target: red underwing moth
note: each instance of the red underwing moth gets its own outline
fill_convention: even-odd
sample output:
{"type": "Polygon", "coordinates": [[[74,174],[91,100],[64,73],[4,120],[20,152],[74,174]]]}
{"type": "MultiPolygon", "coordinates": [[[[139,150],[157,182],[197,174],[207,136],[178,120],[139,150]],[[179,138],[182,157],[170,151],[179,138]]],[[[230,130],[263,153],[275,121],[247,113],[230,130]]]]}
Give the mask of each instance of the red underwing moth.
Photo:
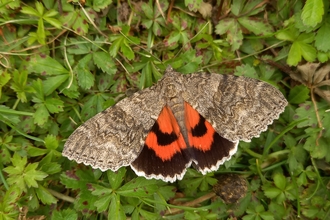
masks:
{"type": "Polygon", "coordinates": [[[249,142],[253,137],[258,137],[284,110],[287,102],[281,92],[274,87],[264,82],[250,78],[210,73],[197,73],[184,75],[168,67],[163,77],[153,86],[138,92],[91,118],[75,130],[65,143],[63,155],[79,163],[83,163],[104,171],[109,170],[116,171],[121,167],[130,165],[137,175],[172,182],[182,179],[188,167],[192,165],[203,174],[216,170],[236,152],[238,143],[241,140],[249,142]]]}

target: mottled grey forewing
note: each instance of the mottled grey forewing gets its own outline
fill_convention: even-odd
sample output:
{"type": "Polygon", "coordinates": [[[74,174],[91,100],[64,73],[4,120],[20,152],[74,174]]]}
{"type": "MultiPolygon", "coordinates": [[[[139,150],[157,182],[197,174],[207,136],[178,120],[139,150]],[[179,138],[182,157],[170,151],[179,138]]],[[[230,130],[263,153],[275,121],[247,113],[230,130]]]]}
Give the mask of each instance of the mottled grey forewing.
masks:
{"type": "Polygon", "coordinates": [[[186,91],[183,95],[184,99],[206,119],[222,137],[226,138],[231,141],[235,141],[239,140],[250,141],[253,137],[257,137],[263,131],[267,130],[267,126],[272,123],[274,119],[277,119],[284,110],[287,102],[282,93],[270,84],[255,79],[244,77],[238,77],[230,75],[225,75],[205,73],[198,73],[194,74],[184,75],[186,91]]]}
{"type": "Polygon", "coordinates": [[[136,93],[130,97],[123,99],[114,106],[107,109],[93,117],[76,129],[68,139],[64,145],[63,155],[72,160],[92,166],[94,168],[98,168],[104,171],[108,169],[115,171],[122,166],[128,166],[137,157],[144,145],[145,138],[148,132],[155,122],[161,110],[165,105],[164,100],[160,95],[158,91],[154,86],[136,93]]]}

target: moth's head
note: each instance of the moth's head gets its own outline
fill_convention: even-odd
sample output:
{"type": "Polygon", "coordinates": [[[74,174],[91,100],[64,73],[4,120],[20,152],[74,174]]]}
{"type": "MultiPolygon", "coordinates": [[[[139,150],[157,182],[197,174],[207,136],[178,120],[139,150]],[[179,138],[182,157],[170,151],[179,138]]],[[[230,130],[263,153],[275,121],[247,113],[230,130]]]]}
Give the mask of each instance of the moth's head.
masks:
{"type": "Polygon", "coordinates": [[[177,96],[178,94],[182,92],[183,88],[183,81],[182,83],[183,78],[181,73],[174,71],[172,67],[168,65],[167,69],[166,69],[163,77],[158,83],[159,89],[160,87],[164,96],[171,98],[177,96]]]}

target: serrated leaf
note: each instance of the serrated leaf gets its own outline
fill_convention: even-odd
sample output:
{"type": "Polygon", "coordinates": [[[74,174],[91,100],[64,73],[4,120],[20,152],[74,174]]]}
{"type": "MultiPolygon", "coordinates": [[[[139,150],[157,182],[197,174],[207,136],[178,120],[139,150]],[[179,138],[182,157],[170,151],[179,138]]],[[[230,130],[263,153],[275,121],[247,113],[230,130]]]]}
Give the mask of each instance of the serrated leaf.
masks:
{"type": "Polygon", "coordinates": [[[61,165],[55,162],[48,162],[42,165],[43,160],[42,162],[41,160],[40,165],[42,166],[40,166],[42,171],[50,175],[52,174],[59,173],[61,170],[61,165]]]}
{"type": "Polygon", "coordinates": [[[220,35],[224,34],[235,25],[236,22],[235,19],[230,18],[226,18],[220,21],[219,22],[216,26],[215,32],[220,35]]]}
{"type": "Polygon", "coordinates": [[[280,195],[283,192],[279,189],[274,187],[264,187],[264,192],[265,196],[271,199],[273,199],[280,195]]]}
{"type": "Polygon", "coordinates": [[[20,72],[16,70],[14,70],[12,74],[13,74],[13,79],[12,77],[13,82],[11,84],[10,88],[11,88],[16,92],[17,96],[17,98],[21,100],[23,102],[27,102],[26,94],[24,93],[33,93],[34,91],[34,89],[30,86],[27,85],[28,72],[26,71],[22,71],[20,72]]]}
{"type": "Polygon", "coordinates": [[[312,45],[308,44],[300,44],[300,47],[301,53],[305,60],[311,62],[315,61],[315,60],[317,56],[317,52],[316,50],[312,45]]]}
{"type": "Polygon", "coordinates": [[[103,212],[107,210],[110,204],[110,203],[112,196],[113,195],[107,195],[99,197],[95,203],[93,204],[97,207],[97,211],[99,212],[103,212]]]}
{"type": "Polygon", "coordinates": [[[42,16],[38,11],[33,8],[29,6],[25,7],[21,7],[23,8],[19,11],[25,14],[32,15],[37,17],[41,17],[42,16]]]}
{"type": "MultiPolygon", "coordinates": [[[[20,171],[18,172],[23,172],[24,168],[27,163],[27,158],[25,157],[20,157],[19,154],[15,153],[12,158],[11,160],[13,165],[18,169],[15,169],[20,171]]],[[[17,172],[16,174],[18,174],[17,172]]]]}
{"type": "Polygon", "coordinates": [[[204,0],[185,0],[185,6],[187,6],[190,11],[197,12],[199,8],[200,8],[203,1],[204,0]]]}
{"type": "Polygon", "coordinates": [[[303,8],[301,17],[303,21],[304,24],[308,26],[315,27],[316,25],[322,21],[322,19],[324,12],[324,7],[323,0],[307,0],[303,8]]]}
{"type": "Polygon", "coordinates": [[[59,143],[56,137],[52,135],[47,135],[44,140],[45,141],[45,145],[47,149],[52,150],[58,149],[57,148],[59,144],[59,143]]]}
{"type": "Polygon", "coordinates": [[[43,104],[37,104],[34,106],[36,109],[36,111],[33,116],[34,120],[34,124],[35,123],[40,126],[44,125],[48,120],[48,118],[50,115],[45,105],[43,104]]]}
{"type": "Polygon", "coordinates": [[[26,65],[27,71],[32,72],[38,73],[44,76],[58,75],[62,75],[64,73],[68,74],[69,72],[58,61],[47,55],[42,53],[40,53],[30,57],[26,65]]]}
{"type": "MultiPolygon", "coordinates": [[[[152,7],[148,4],[144,2],[142,2],[141,7],[142,11],[143,9],[144,15],[149,19],[145,19],[145,21],[150,21],[152,25],[152,19],[154,19],[154,16],[152,7]]],[[[149,27],[150,29],[151,24],[149,27]]]]}
{"type": "Polygon", "coordinates": [[[107,176],[110,184],[112,188],[113,189],[115,190],[119,188],[124,179],[126,173],[126,169],[127,168],[123,167],[121,168],[115,172],[114,172],[110,170],[107,171],[107,176]]]}
{"type": "Polygon", "coordinates": [[[297,28],[292,27],[291,28],[283,30],[278,31],[278,33],[274,36],[280,40],[291,41],[295,41],[295,39],[299,36],[299,32],[297,28]]]}
{"type": "Polygon", "coordinates": [[[116,194],[113,194],[111,197],[111,201],[108,213],[108,219],[125,220],[127,219],[122,207],[121,203],[120,202],[120,195],[116,194]]]}
{"type": "Polygon", "coordinates": [[[50,113],[58,113],[63,111],[64,103],[62,100],[54,98],[46,98],[45,102],[44,103],[46,107],[50,113]]]}
{"type": "Polygon", "coordinates": [[[315,40],[315,44],[316,48],[320,51],[327,52],[330,50],[330,45],[328,39],[328,38],[330,35],[330,19],[327,20],[327,21],[323,23],[323,24],[319,29],[316,34],[315,40]]]}
{"type": "Polygon", "coordinates": [[[312,134],[314,135],[309,135],[311,136],[307,138],[305,143],[304,145],[304,149],[308,151],[313,158],[321,159],[327,156],[329,153],[327,141],[326,141],[322,138],[319,139],[316,134],[312,134]]]}
{"type": "Polygon", "coordinates": [[[58,20],[54,18],[50,18],[44,17],[44,19],[46,22],[59,29],[62,27],[62,23],[58,20]]]}
{"type": "Polygon", "coordinates": [[[47,11],[43,14],[43,17],[44,19],[56,16],[58,13],[59,12],[53,9],[51,9],[47,11]]]}
{"type": "MultiPolygon", "coordinates": [[[[2,214],[6,213],[10,214],[8,213],[14,214],[16,210],[17,212],[18,210],[18,206],[17,201],[19,198],[21,190],[15,185],[13,185],[8,188],[5,193],[0,201],[0,212],[2,212],[2,214]]],[[[1,217],[1,213],[0,215],[1,217]]]]}
{"type": "Polygon", "coordinates": [[[135,56],[133,51],[126,41],[124,41],[122,45],[121,43],[121,47],[120,50],[124,55],[127,59],[132,60],[133,60],[135,56]]]}
{"type": "Polygon", "coordinates": [[[247,29],[252,32],[256,35],[268,35],[272,34],[272,28],[269,24],[265,23],[264,24],[264,20],[259,20],[255,18],[247,17],[242,17],[238,19],[238,22],[247,29]]]}
{"type": "Polygon", "coordinates": [[[65,74],[65,75],[52,76],[47,78],[47,79],[43,81],[44,92],[45,96],[47,96],[51,94],[65,82],[68,80],[69,76],[69,74],[65,74]]]}
{"type": "Polygon", "coordinates": [[[45,30],[44,23],[42,18],[39,18],[38,22],[38,26],[36,34],[37,34],[37,39],[39,43],[43,45],[46,44],[46,35],[45,30]]]}
{"type": "Polygon", "coordinates": [[[104,195],[111,196],[109,195],[113,193],[113,190],[110,188],[106,187],[96,184],[92,184],[93,189],[92,193],[93,195],[102,196],[104,195]]]}
{"type": "Polygon", "coordinates": [[[93,9],[98,12],[100,12],[100,10],[104,9],[110,5],[111,5],[112,1],[113,0],[94,0],[93,3],[93,9]]]}
{"type": "Polygon", "coordinates": [[[294,42],[291,47],[288,55],[287,61],[288,65],[293,66],[295,66],[301,61],[302,57],[302,55],[301,48],[299,44],[300,43],[294,42]]]}
{"type": "Polygon", "coordinates": [[[25,169],[23,177],[25,182],[28,187],[32,187],[37,188],[38,186],[38,185],[37,181],[41,181],[42,180],[49,175],[41,171],[37,170],[38,163],[34,163],[32,164],[28,164],[25,169]]]}
{"type": "Polygon", "coordinates": [[[275,173],[273,178],[275,186],[282,190],[285,190],[286,184],[286,179],[284,175],[279,173],[275,173]]]}
{"type": "Polygon", "coordinates": [[[90,118],[103,110],[104,98],[100,95],[102,94],[96,94],[89,98],[82,108],[81,114],[84,121],[90,118]]]}
{"type": "Polygon", "coordinates": [[[40,156],[46,154],[48,151],[45,149],[34,147],[33,146],[29,146],[27,150],[29,156],[30,155],[32,157],[40,156]]]}
{"type": "Polygon", "coordinates": [[[297,104],[305,102],[309,97],[309,88],[303,85],[300,85],[296,86],[290,90],[289,97],[288,99],[289,103],[293,104],[297,104]]]}
{"type": "Polygon", "coordinates": [[[41,79],[36,79],[38,80],[33,81],[33,84],[32,85],[35,91],[35,94],[33,96],[32,101],[36,103],[43,103],[44,99],[44,89],[41,79]]]}
{"type": "Polygon", "coordinates": [[[38,2],[36,2],[35,5],[37,10],[39,14],[39,15],[43,15],[44,13],[44,7],[42,3],[38,2]]]}
{"type": "Polygon", "coordinates": [[[88,66],[92,56],[93,55],[89,54],[87,55],[79,61],[78,65],[74,68],[75,73],[77,74],[78,84],[84,89],[89,89],[93,86],[95,78],[94,77],[94,76],[90,71],[88,66]]]}
{"type": "Polygon", "coordinates": [[[66,209],[64,210],[59,210],[61,211],[54,210],[52,213],[51,220],[76,220],[78,219],[78,215],[76,211],[71,209],[66,209]]]}
{"type": "Polygon", "coordinates": [[[112,58],[113,57],[110,57],[109,53],[103,52],[104,51],[100,52],[94,52],[93,55],[93,60],[96,65],[104,72],[105,72],[109,74],[115,74],[117,70],[116,66],[112,58]]]}
{"type": "Polygon", "coordinates": [[[41,202],[44,204],[53,204],[57,203],[57,199],[51,194],[50,193],[48,190],[41,185],[39,185],[38,188],[35,189],[36,194],[41,202]]]}
{"type": "MultiPolygon", "coordinates": [[[[72,15],[71,20],[72,18],[74,22],[72,26],[72,27],[75,31],[81,35],[84,35],[88,33],[89,24],[88,20],[84,14],[83,10],[78,10],[80,11],[74,11],[72,15]]],[[[68,21],[67,19],[66,21],[68,21]]]]}
{"type": "Polygon", "coordinates": [[[245,65],[243,65],[237,66],[234,74],[237,76],[243,76],[257,79],[259,78],[255,68],[254,69],[251,65],[247,64],[245,65]]]}
{"type": "Polygon", "coordinates": [[[124,185],[117,190],[117,193],[123,196],[136,197],[150,196],[152,194],[158,190],[159,185],[156,184],[160,182],[159,181],[154,179],[149,180],[142,177],[137,177],[124,185]]]}
{"type": "Polygon", "coordinates": [[[17,111],[13,110],[6,106],[0,105],[0,119],[5,122],[5,121],[9,122],[8,121],[15,125],[16,125],[20,122],[20,118],[19,115],[16,114],[17,111]]]}
{"type": "Polygon", "coordinates": [[[8,73],[6,72],[8,71],[2,71],[0,75],[0,100],[2,96],[2,87],[6,85],[9,81],[11,79],[11,75],[8,73]]]}

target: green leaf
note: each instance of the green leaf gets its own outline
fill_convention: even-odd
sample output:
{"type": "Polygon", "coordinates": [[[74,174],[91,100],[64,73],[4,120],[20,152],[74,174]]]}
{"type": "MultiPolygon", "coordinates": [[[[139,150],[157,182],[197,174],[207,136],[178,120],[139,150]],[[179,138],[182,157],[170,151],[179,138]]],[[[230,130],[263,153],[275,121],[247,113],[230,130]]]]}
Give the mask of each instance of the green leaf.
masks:
{"type": "Polygon", "coordinates": [[[120,50],[128,60],[133,60],[135,56],[133,51],[129,45],[125,40],[121,45],[121,49],[120,50]]]}
{"type": "Polygon", "coordinates": [[[237,66],[234,74],[237,76],[242,76],[258,79],[259,77],[256,71],[257,70],[250,65],[248,64],[245,65],[243,65],[237,66]]]}
{"type": "MultiPolygon", "coordinates": [[[[61,165],[57,163],[53,162],[48,162],[42,165],[42,163],[43,161],[40,162],[41,168],[41,170],[46,173],[50,175],[52,174],[59,173],[61,170],[61,165]]],[[[62,154],[60,153],[59,153],[60,155],[62,154]]]]}
{"type": "Polygon", "coordinates": [[[28,62],[26,66],[28,72],[32,72],[41,74],[42,76],[61,75],[64,73],[67,74],[69,73],[67,69],[63,67],[63,65],[58,62],[58,61],[47,55],[42,53],[40,53],[29,57],[28,62]]]}
{"type": "Polygon", "coordinates": [[[45,188],[41,185],[39,185],[39,187],[35,189],[35,191],[40,201],[44,204],[55,204],[57,203],[57,199],[45,188]]]}
{"type": "Polygon", "coordinates": [[[58,20],[54,18],[50,18],[44,17],[44,20],[53,26],[59,29],[62,27],[62,23],[58,20]]]}
{"type": "Polygon", "coordinates": [[[3,169],[3,170],[9,174],[9,179],[8,177],[7,181],[10,185],[14,185],[18,186],[21,190],[25,192],[27,191],[26,186],[35,188],[39,186],[38,185],[37,181],[41,181],[42,180],[47,176],[49,176],[47,174],[41,171],[36,170],[38,163],[29,164],[25,167],[27,161],[26,157],[21,158],[17,153],[15,153],[12,159],[13,166],[9,166],[3,169]]]}
{"type": "Polygon", "coordinates": [[[88,54],[79,61],[77,66],[74,68],[74,72],[77,74],[78,82],[79,86],[80,86],[84,89],[89,89],[93,86],[94,82],[94,76],[90,71],[88,66],[92,56],[91,54],[88,54]]]}
{"type": "Polygon", "coordinates": [[[81,115],[82,115],[82,119],[85,121],[103,110],[104,110],[103,105],[105,101],[101,94],[96,94],[89,98],[82,108],[81,115]]]}
{"type": "Polygon", "coordinates": [[[0,75],[0,100],[2,95],[2,90],[3,86],[4,86],[8,83],[11,78],[11,76],[8,72],[7,74],[7,70],[3,71],[2,71],[0,75]]]}
{"type": "Polygon", "coordinates": [[[118,189],[117,192],[119,194],[122,196],[133,197],[143,197],[152,195],[153,193],[157,191],[159,186],[156,184],[160,182],[160,181],[153,179],[149,180],[142,177],[137,177],[118,189]]]}
{"type": "Polygon", "coordinates": [[[123,167],[121,168],[115,172],[108,170],[107,173],[108,179],[112,189],[116,190],[117,189],[120,187],[122,182],[123,182],[126,172],[126,169],[127,168],[123,167]]]}
{"type": "Polygon", "coordinates": [[[118,39],[114,41],[111,45],[109,49],[109,54],[113,57],[115,58],[116,57],[120,47],[122,43],[122,39],[120,38],[118,38],[118,39]]]}
{"type": "Polygon", "coordinates": [[[36,8],[39,14],[42,15],[44,14],[44,5],[43,7],[42,3],[38,2],[35,3],[36,7],[36,8]]]}
{"type": "Polygon", "coordinates": [[[52,150],[54,150],[58,148],[59,143],[56,137],[52,135],[47,135],[44,140],[45,141],[45,145],[47,149],[52,150]]]}
{"type": "Polygon", "coordinates": [[[107,7],[112,4],[112,0],[94,0],[93,3],[93,8],[96,12],[100,12],[101,10],[106,8],[107,7]]]}
{"type": "Polygon", "coordinates": [[[40,156],[45,154],[49,151],[47,149],[43,149],[31,146],[29,146],[27,150],[29,156],[30,155],[32,157],[40,156]]]}
{"type": "Polygon", "coordinates": [[[317,32],[315,39],[315,45],[317,49],[317,50],[321,51],[326,52],[330,50],[330,45],[328,39],[328,38],[330,35],[330,18],[328,18],[319,29],[317,32]]]}
{"type": "Polygon", "coordinates": [[[36,111],[34,115],[33,114],[34,122],[35,123],[40,126],[44,125],[48,120],[48,118],[50,115],[45,105],[43,104],[37,104],[34,106],[36,109],[36,111]]]}
{"type": "Polygon", "coordinates": [[[320,138],[320,140],[317,136],[317,134],[312,134],[314,135],[311,135],[307,138],[305,143],[304,145],[304,149],[308,151],[313,158],[321,159],[329,155],[327,140],[324,140],[324,138],[320,138]]]}
{"type": "Polygon", "coordinates": [[[38,165],[38,163],[34,163],[32,164],[28,164],[25,169],[23,177],[26,184],[29,188],[32,187],[37,188],[38,186],[38,185],[37,181],[41,181],[42,180],[49,175],[41,171],[37,170],[36,169],[38,165]]]}
{"type": "Polygon", "coordinates": [[[16,70],[14,70],[13,75],[13,82],[12,82],[10,87],[16,92],[18,100],[19,99],[22,103],[27,102],[26,94],[24,93],[33,93],[34,91],[34,89],[30,86],[27,85],[28,72],[26,71],[22,71],[20,72],[16,70]]]}
{"type": "Polygon", "coordinates": [[[21,7],[23,8],[19,11],[25,14],[32,15],[37,17],[41,17],[43,15],[41,14],[36,10],[33,8],[29,6],[25,7],[21,7]]]}
{"type": "Polygon", "coordinates": [[[15,219],[12,217],[18,217],[19,211],[19,209],[17,201],[19,200],[20,196],[20,192],[21,190],[15,185],[11,186],[6,190],[4,196],[2,192],[2,197],[0,200],[0,218],[5,219],[15,219]]]}
{"type": "Polygon", "coordinates": [[[236,22],[235,19],[231,18],[226,18],[220,21],[219,22],[216,26],[215,32],[220,35],[224,34],[228,31],[234,27],[236,22]]]}
{"type": "Polygon", "coordinates": [[[54,76],[50,77],[47,77],[47,79],[43,81],[44,95],[47,96],[51,94],[62,85],[63,85],[63,83],[67,81],[69,77],[69,74],[65,74],[63,75],[54,76]]]}
{"type": "Polygon", "coordinates": [[[272,27],[268,24],[263,21],[263,20],[255,18],[249,17],[242,17],[238,19],[238,22],[247,29],[252,32],[256,35],[263,35],[263,36],[272,34],[272,27]]]}
{"type": "Polygon", "coordinates": [[[51,113],[58,113],[63,111],[64,103],[62,100],[54,98],[46,98],[45,102],[44,103],[50,114],[51,113]]]}
{"type": "Polygon", "coordinates": [[[59,210],[54,210],[52,213],[51,220],[76,220],[78,219],[78,215],[76,211],[68,208],[68,209],[57,211],[59,210]]]}
{"type": "Polygon", "coordinates": [[[0,105],[0,117],[1,121],[5,121],[9,122],[8,121],[14,124],[15,125],[17,125],[20,121],[20,119],[18,115],[17,116],[17,111],[13,110],[6,106],[0,105]]]}
{"type": "Polygon", "coordinates": [[[101,196],[106,195],[110,197],[110,196],[113,192],[113,190],[111,188],[102,186],[97,184],[92,184],[93,189],[92,192],[93,195],[101,196]]]}
{"type": "Polygon", "coordinates": [[[143,9],[144,15],[149,19],[144,19],[145,21],[149,21],[151,22],[149,27],[143,22],[144,25],[148,28],[150,28],[152,24],[152,19],[154,19],[154,16],[152,7],[148,4],[144,2],[142,2],[141,7],[142,11],[143,9]]]}
{"type": "Polygon", "coordinates": [[[274,178],[273,176],[274,183],[276,186],[277,187],[282,190],[285,190],[286,184],[286,179],[284,175],[279,173],[275,173],[274,178]]]}
{"type": "Polygon", "coordinates": [[[93,60],[96,65],[104,72],[105,72],[109,74],[115,74],[117,70],[116,66],[112,58],[113,57],[110,57],[109,53],[103,52],[97,52],[93,53],[93,60]]]}
{"type": "Polygon", "coordinates": [[[37,34],[37,39],[39,43],[43,45],[46,44],[46,35],[45,30],[44,23],[42,18],[41,17],[38,21],[38,26],[36,34],[37,34]]]}
{"type": "Polygon", "coordinates": [[[185,0],[185,6],[187,6],[190,11],[197,12],[199,8],[200,8],[203,1],[204,0],[185,0]]]}
{"type": "Polygon", "coordinates": [[[301,47],[300,47],[299,43],[295,42],[294,42],[291,47],[288,55],[287,62],[289,65],[294,66],[295,66],[301,61],[302,57],[301,47]]]}
{"type": "Polygon", "coordinates": [[[304,24],[308,26],[314,27],[319,23],[323,20],[322,19],[324,12],[324,7],[323,0],[307,0],[304,6],[301,17],[302,19],[304,24]]]}
{"type": "Polygon", "coordinates": [[[64,25],[68,22],[70,22],[72,26],[73,29],[78,33],[82,35],[84,35],[88,33],[89,28],[89,24],[88,20],[84,14],[83,10],[77,10],[72,12],[67,14],[67,15],[62,17],[62,22],[64,25]]]}
{"type": "Polygon", "coordinates": [[[32,99],[33,102],[38,103],[43,103],[44,101],[44,87],[42,83],[41,79],[38,79],[34,81],[32,85],[35,91],[35,93],[32,99]]]}
{"type": "Polygon", "coordinates": [[[116,194],[112,194],[111,199],[111,201],[108,213],[108,219],[125,220],[127,219],[122,207],[122,205],[120,203],[120,195],[116,194]]]}
{"type": "Polygon", "coordinates": [[[43,18],[46,20],[48,18],[56,16],[58,13],[59,12],[53,9],[51,9],[47,11],[43,14],[43,18]]]}
{"type": "MultiPolygon", "coordinates": [[[[25,157],[20,157],[19,154],[15,153],[12,158],[11,160],[13,165],[14,165],[15,172],[11,171],[11,174],[18,174],[22,172],[23,172],[24,168],[27,163],[27,158],[25,157]]],[[[10,168],[8,167],[4,169],[10,168]]]]}
{"type": "Polygon", "coordinates": [[[279,196],[282,192],[283,191],[279,189],[274,187],[268,187],[264,186],[263,188],[265,196],[271,199],[273,199],[279,196]]]}
{"type": "Polygon", "coordinates": [[[315,60],[317,56],[317,52],[315,48],[311,45],[307,44],[300,44],[300,47],[301,53],[305,60],[311,62],[315,61],[315,60]]]}
{"type": "Polygon", "coordinates": [[[103,212],[106,211],[109,207],[111,201],[111,197],[112,198],[114,194],[104,194],[104,195],[98,198],[97,201],[93,204],[97,207],[97,211],[99,212],[103,212]]]}
{"type": "Polygon", "coordinates": [[[307,87],[303,85],[299,85],[290,90],[289,97],[288,99],[289,103],[294,104],[299,104],[305,102],[309,97],[309,91],[308,87],[307,87]]]}

